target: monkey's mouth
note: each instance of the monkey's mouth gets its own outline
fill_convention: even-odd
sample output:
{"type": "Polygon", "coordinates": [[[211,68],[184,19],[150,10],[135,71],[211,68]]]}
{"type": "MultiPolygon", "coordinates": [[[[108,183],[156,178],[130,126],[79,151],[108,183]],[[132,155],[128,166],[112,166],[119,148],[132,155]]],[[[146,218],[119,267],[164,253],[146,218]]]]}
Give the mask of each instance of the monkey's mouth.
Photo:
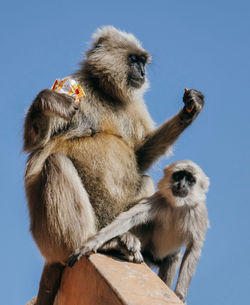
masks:
{"type": "Polygon", "coordinates": [[[128,85],[135,88],[139,88],[143,85],[145,81],[145,77],[136,77],[132,75],[134,74],[132,74],[128,76],[128,85]]]}
{"type": "Polygon", "coordinates": [[[175,197],[179,197],[183,198],[187,196],[188,194],[188,190],[185,188],[178,188],[177,186],[173,186],[172,188],[172,192],[175,197]]]}

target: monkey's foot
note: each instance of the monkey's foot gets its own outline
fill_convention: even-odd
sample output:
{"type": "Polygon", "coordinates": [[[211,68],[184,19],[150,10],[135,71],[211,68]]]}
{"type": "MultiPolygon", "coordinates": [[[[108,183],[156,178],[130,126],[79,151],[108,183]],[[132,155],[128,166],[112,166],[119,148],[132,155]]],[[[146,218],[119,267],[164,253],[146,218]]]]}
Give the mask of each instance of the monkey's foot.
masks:
{"type": "MultiPolygon", "coordinates": [[[[125,233],[120,236],[116,237],[102,245],[99,249],[102,252],[106,253],[111,251],[114,250],[117,252],[122,254],[123,259],[124,259],[131,262],[138,263],[144,262],[143,257],[140,251],[140,243],[136,242],[136,240],[131,237],[127,236],[126,237],[127,233],[126,233],[125,233]]],[[[134,235],[131,234],[133,237],[134,235]]]]}
{"type": "Polygon", "coordinates": [[[122,247],[121,251],[125,258],[125,260],[129,261],[130,262],[138,263],[138,264],[143,262],[144,260],[142,255],[140,251],[128,251],[127,249],[123,248],[122,247]]]}
{"type": "Polygon", "coordinates": [[[132,262],[139,263],[143,262],[144,260],[142,255],[140,251],[141,249],[141,243],[139,239],[133,234],[130,232],[126,232],[119,237],[120,239],[120,243],[122,244],[121,251],[124,255],[127,260],[132,262]]]}

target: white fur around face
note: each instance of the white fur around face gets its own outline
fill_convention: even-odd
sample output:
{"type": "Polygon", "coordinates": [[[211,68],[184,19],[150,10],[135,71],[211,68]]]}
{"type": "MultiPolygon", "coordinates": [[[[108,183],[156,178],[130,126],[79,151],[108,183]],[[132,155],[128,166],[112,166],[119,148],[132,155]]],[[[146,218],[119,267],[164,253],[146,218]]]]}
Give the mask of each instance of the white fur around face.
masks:
{"type": "Polygon", "coordinates": [[[164,171],[165,176],[162,178],[158,184],[159,191],[166,199],[168,203],[174,206],[179,207],[187,205],[190,206],[194,206],[200,202],[204,202],[206,199],[206,195],[205,195],[208,190],[210,181],[201,168],[195,163],[189,160],[182,160],[184,161],[179,161],[172,164],[166,167],[164,171]],[[171,181],[172,173],[176,171],[180,171],[181,170],[186,170],[190,172],[196,180],[196,184],[191,188],[187,197],[182,198],[173,196],[172,189],[171,181]]]}

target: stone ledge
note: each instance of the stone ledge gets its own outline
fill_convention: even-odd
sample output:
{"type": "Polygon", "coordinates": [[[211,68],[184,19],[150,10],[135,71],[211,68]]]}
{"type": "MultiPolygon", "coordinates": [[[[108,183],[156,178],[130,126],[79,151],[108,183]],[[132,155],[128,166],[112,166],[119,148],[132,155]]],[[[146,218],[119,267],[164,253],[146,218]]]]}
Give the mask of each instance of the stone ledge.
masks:
{"type": "Polygon", "coordinates": [[[84,257],[72,268],[66,268],[63,275],[59,292],[57,296],[57,305],[166,305],[183,304],[178,298],[150,268],[145,264],[138,264],[121,261],[120,259],[100,254],[93,254],[87,259],[84,257]]]}

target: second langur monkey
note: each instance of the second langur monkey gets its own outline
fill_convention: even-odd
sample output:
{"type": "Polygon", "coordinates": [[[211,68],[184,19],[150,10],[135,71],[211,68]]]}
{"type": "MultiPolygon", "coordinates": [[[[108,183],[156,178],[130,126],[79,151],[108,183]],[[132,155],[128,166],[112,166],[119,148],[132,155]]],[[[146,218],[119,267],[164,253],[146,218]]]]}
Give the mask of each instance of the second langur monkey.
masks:
{"type": "Polygon", "coordinates": [[[163,177],[158,184],[159,191],[150,197],[142,200],[136,205],[129,210],[120,214],[111,224],[104,228],[86,243],[71,256],[68,261],[68,266],[73,266],[76,261],[84,254],[88,254],[93,251],[95,252],[100,248],[104,250],[119,247],[115,246],[120,243],[124,244],[130,252],[130,256],[134,261],[138,262],[142,261],[144,257],[147,262],[159,266],[159,277],[171,288],[181,258],[180,251],[184,245],[186,248],[182,261],[176,286],[174,291],[182,301],[185,301],[188,288],[196,268],[197,263],[200,256],[207,228],[209,224],[205,202],[209,184],[209,179],[198,165],[191,161],[185,160],[174,163],[165,168],[163,177]],[[126,233],[129,229],[131,232],[126,233]],[[141,255],[142,250],[143,258],[141,255]]]}

